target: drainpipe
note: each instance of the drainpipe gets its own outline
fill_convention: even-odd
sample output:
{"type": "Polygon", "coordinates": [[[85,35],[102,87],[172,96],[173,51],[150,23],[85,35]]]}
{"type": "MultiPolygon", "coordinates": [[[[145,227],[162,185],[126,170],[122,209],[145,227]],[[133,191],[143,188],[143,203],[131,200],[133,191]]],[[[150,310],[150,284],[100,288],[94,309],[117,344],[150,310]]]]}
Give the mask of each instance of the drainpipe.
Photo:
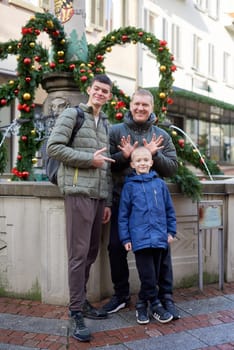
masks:
{"type": "MultiPolygon", "coordinates": [[[[143,56],[142,45],[138,44],[137,47],[137,59],[136,78],[136,88],[141,87],[143,87],[143,56]]],[[[142,0],[138,0],[137,13],[137,17],[138,21],[137,26],[143,29],[144,18],[144,7],[143,5],[144,1],[142,0]]]]}

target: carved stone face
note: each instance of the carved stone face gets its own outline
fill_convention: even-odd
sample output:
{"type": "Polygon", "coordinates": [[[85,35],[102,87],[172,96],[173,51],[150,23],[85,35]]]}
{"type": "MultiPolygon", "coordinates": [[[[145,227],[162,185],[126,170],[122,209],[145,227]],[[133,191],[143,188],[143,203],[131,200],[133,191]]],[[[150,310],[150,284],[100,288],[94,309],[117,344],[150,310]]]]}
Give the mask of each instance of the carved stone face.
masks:
{"type": "Polygon", "coordinates": [[[66,99],[61,97],[55,97],[51,102],[49,108],[53,115],[57,117],[60,113],[61,114],[64,109],[70,106],[70,102],[66,99]]]}

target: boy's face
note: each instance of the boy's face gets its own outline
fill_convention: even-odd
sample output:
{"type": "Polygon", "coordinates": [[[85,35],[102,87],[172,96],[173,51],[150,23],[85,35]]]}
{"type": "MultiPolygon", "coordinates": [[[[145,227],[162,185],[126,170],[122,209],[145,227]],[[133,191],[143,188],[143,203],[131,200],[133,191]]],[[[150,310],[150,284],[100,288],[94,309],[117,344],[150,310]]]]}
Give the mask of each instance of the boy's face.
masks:
{"type": "Polygon", "coordinates": [[[149,173],[151,167],[153,163],[152,157],[151,153],[147,150],[136,151],[132,158],[131,165],[132,168],[135,169],[136,173],[138,174],[142,174],[149,173]]]}
{"type": "Polygon", "coordinates": [[[101,107],[109,100],[112,98],[111,88],[108,84],[102,83],[98,81],[94,81],[94,82],[91,87],[90,85],[87,89],[87,92],[89,96],[88,105],[95,106],[96,108],[101,107]]]}

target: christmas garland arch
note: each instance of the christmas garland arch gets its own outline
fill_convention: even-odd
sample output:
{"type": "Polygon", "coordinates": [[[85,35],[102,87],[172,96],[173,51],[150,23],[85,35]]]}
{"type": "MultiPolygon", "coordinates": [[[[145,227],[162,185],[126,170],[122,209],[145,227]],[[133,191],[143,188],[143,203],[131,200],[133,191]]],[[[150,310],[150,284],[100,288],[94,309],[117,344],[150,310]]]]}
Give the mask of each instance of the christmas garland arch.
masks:
{"type": "MultiPolygon", "coordinates": [[[[42,14],[37,12],[21,30],[22,38],[18,41],[9,41],[6,43],[0,43],[0,60],[6,59],[10,55],[17,55],[18,62],[16,79],[7,81],[9,82],[0,86],[0,108],[10,104],[12,100],[17,97],[19,102],[18,109],[20,114],[17,120],[21,126],[19,130],[19,149],[16,166],[12,169],[13,175],[13,180],[34,180],[32,165],[35,161],[35,154],[40,145],[37,140],[37,131],[34,126],[35,91],[42,80],[43,74],[47,72],[72,72],[75,81],[81,92],[85,92],[90,81],[94,75],[105,72],[104,60],[106,54],[111,52],[114,45],[121,45],[141,43],[147,46],[156,59],[159,69],[160,80],[157,92],[154,96],[155,102],[155,111],[162,122],[167,112],[168,105],[173,103],[172,96],[173,72],[177,69],[173,62],[174,58],[168,49],[166,41],[157,39],[153,34],[146,32],[140,28],[128,27],[113,31],[107,35],[96,45],[88,44],[88,61],[84,62],[80,60],[72,62],[68,60],[67,55],[69,43],[66,37],[63,27],[57,18],[48,13],[42,14]],[[48,50],[43,48],[37,43],[37,39],[41,32],[46,32],[50,38],[53,51],[53,56],[50,62],[49,57],[48,50]]],[[[107,113],[112,123],[120,121],[123,117],[125,110],[129,105],[129,97],[120,89],[116,86],[113,87],[113,98],[109,103],[107,107],[107,113]]],[[[198,187],[198,180],[196,184],[198,187]]]]}

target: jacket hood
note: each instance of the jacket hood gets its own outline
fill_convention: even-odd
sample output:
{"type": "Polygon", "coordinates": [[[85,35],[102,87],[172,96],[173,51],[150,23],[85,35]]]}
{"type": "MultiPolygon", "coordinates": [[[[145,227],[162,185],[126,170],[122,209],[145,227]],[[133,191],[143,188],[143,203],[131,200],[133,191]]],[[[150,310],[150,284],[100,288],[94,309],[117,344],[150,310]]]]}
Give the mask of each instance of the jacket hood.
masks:
{"type": "Polygon", "coordinates": [[[154,178],[158,178],[159,177],[156,171],[152,170],[148,173],[144,174],[137,174],[134,169],[134,171],[126,177],[125,182],[141,182],[145,181],[146,182],[150,181],[154,178]]]}
{"type": "Polygon", "coordinates": [[[157,119],[155,114],[153,113],[151,113],[147,121],[143,123],[137,123],[133,120],[132,113],[129,111],[125,114],[124,119],[124,124],[125,122],[128,126],[130,128],[137,131],[138,130],[147,130],[155,123],[157,119]]]}

